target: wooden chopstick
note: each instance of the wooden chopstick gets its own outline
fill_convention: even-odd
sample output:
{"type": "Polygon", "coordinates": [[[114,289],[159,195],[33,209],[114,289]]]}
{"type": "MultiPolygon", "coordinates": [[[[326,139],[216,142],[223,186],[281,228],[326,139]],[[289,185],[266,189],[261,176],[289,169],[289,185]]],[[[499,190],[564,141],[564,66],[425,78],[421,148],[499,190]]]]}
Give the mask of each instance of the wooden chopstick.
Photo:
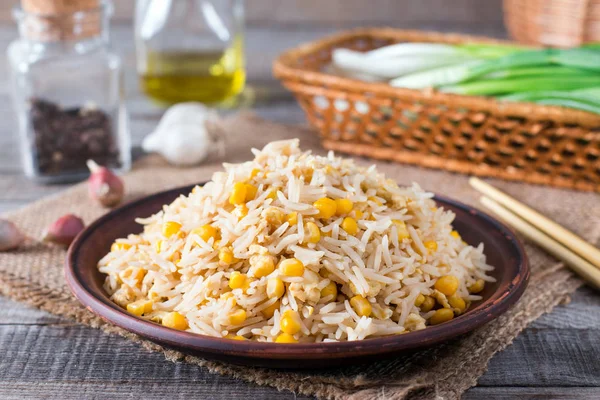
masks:
{"type": "Polygon", "coordinates": [[[469,180],[470,185],[488,198],[500,204],[506,208],[560,243],[596,267],[600,269],[600,250],[584,240],[572,232],[529,207],[506,194],[485,182],[472,176],[469,180]]]}
{"type": "Polygon", "coordinates": [[[600,290],[600,270],[590,263],[541,231],[495,201],[484,196],[480,198],[481,203],[496,214],[509,225],[519,232],[528,239],[543,248],[549,253],[562,261],[581,277],[596,288],[600,290]]]}

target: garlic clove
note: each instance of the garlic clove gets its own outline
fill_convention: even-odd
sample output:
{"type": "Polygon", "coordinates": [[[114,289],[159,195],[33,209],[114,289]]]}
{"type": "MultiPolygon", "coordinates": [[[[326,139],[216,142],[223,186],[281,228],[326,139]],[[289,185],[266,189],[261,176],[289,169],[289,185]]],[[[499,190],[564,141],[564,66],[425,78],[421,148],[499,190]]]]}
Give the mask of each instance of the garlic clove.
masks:
{"type": "Polygon", "coordinates": [[[24,241],[26,237],[16,226],[13,222],[4,219],[0,219],[0,251],[6,251],[14,249],[20,246],[24,241]]]}
{"type": "Polygon", "coordinates": [[[88,160],[87,165],[90,170],[91,174],[88,180],[88,191],[90,198],[97,201],[105,207],[112,207],[121,202],[124,194],[124,185],[122,180],[109,169],[99,165],[92,160],[88,160]]]}
{"type": "Polygon", "coordinates": [[[171,164],[185,166],[197,164],[203,161],[214,148],[216,144],[222,143],[222,137],[211,134],[208,125],[218,123],[218,118],[215,113],[200,103],[180,103],[168,109],[154,131],[143,140],[142,147],[147,152],[156,152],[160,154],[171,164]]]}
{"type": "Polygon", "coordinates": [[[65,246],[69,246],[74,239],[85,227],[84,223],[82,219],[72,214],[68,214],[59,218],[48,227],[43,237],[43,241],[57,244],[65,246]]]}

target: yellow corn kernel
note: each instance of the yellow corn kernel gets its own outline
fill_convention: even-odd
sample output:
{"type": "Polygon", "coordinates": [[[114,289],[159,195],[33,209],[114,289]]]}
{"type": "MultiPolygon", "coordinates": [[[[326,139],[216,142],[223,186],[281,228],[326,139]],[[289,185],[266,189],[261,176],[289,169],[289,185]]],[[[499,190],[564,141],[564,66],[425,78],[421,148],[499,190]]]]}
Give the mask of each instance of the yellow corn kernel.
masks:
{"type": "Polygon", "coordinates": [[[319,271],[320,276],[322,276],[323,278],[330,279],[331,281],[331,277],[334,276],[330,271],[325,268],[321,268],[319,271]]]}
{"type": "Polygon", "coordinates": [[[420,307],[424,302],[425,300],[425,296],[423,294],[419,294],[416,298],[414,303],[416,307],[420,307]]]}
{"type": "Polygon", "coordinates": [[[187,321],[184,316],[177,312],[171,312],[163,317],[162,321],[162,325],[173,329],[182,330],[186,330],[189,326],[187,321]]]}
{"type": "Polygon", "coordinates": [[[247,316],[246,311],[242,309],[239,309],[230,314],[229,319],[229,323],[232,325],[237,325],[241,324],[245,321],[247,316]]]}
{"type": "Polygon", "coordinates": [[[247,187],[245,183],[241,182],[238,182],[234,184],[232,191],[229,198],[229,203],[233,205],[236,205],[243,204],[245,201],[247,193],[247,187]]]}
{"type": "Polygon", "coordinates": [[[284,259],[279,265],[279,269],[281,273],[285,276],[296,277],[302,276],[304,273],[304,264],[295,258],[291,258],[289,259],[284,259]]]}
{"type": "Polygon", "coordinates": [[[278,299],[276,302],[269,306],[263,309],[261,312],[265,318],[269,319],[272,318],[276,310],[279,309],[280,305],[280,301],[278,299]]]}
{"type": "Polygon", "coordinates": [[[255,198],[258,188],[255,186],[251,184],[245,184],[246,188],[246,192],[245,199],[246,202],[253,200],[255,198]]]}
{"type": "Polygon", "coordinates": [[[318,243],[321,237],[321,234],[320,230],[317,225],[313,222],[307,222],[305,225],[305,230],[307,231],[308,241],[310,243],[318,243]]]}
{"type": "Polygon", "coordinates": [[[247,216],[249,211],[247,206],[244,204],[236,206],[232,213],[233,214],[239,219],[241,219],[247,216]]]}
{"type": "Polygon", "coordinates": [[[118,242],[116,242],[111,245],[111,251],[113,252],[117,251],[126,250],[130,249],[132,247],[130,244],[126,243],[118,242]]]}
{"type": "Polygon", "coordinates": [[[457,291],[459,284],[458,278],[452,275],[446,275],[441,277],[435,282],[434,287],[437,290],[447,296],[451,296],[457,291]]]}
{"type": "Polygon", "coordinates": [[[360,316],[364,316],[369,317],[372,312],[372,307],[370,303],[364,297],[360,295],[356,295],[350,299],[350,303],[355,312],[360,316]]]}
{"type": "Polygon", "coordinates": [[[257,176],[260,171],[261,170],[257,168],[253,168],[255,169],[252,169],[250,176],[250,180],[251,179],[257,176]]]}
{"type": "Polygon", "coordinates": [[[277,190],[271,190],[267,196],[266,198],[268,199],[272,199],[273,200],[277,199],[277,190]]]}
{"type": "Polygon", "coordinates": [[[219,234],[218,229],[210,225],[206,224],[196,228],[190,232],[193,234],[196,234],[206,242],[208,242],[210,238],[217,239],[219,238],[219,234]]]}
{"type": "Polygon", "coordinates": [[[176,251],[169,257],[169,260],[175,263],[179,262],[181,258],[181,252],[177,251],[176,251]]]}
{"type": "Polygon", "coordinates": [[[380,206],[384,204],[381,201],[381,200],[374,196],[372,196],[368,198],[368,200],[373,202],[377,204],[377,206],[380,206]]]}
{"type": "Polygon", "coordinates": [[[430,296],[425,296],[425,298],[423,302],[420,306],[421,311],[424,312],[428,312],[432,310],[435,305],[435,299],[430,296]]]}
{"type": "Polygon", "coordinates": [[[453,319],[454,318],[454,314],[453,310],[446,308],[442,308],[437,310],[436,310],[434,314],[430,317],[429,321],[431,325],[435,325],[449,321],[453,319]]]}
{"type": "Polygon", "coordinates": [[[319,212],[318,217],[324,219],[330,218],[335,215],[337,208],[336,202],[332,199],[325,197],[314,202],[313,205],[319,212]]]}
{"type": "Polygon", "coordinates": [[[222,299],[226,301],[227,302],[231,303],[231,306],[236,306],[237,304],[237,302],[235,296],[232,292],[226,292],[220,296],[220,299],[222,299]]]}
{"type": "Polygon", "coordinates": [[[162,235],[168,238],[177,233],[180,231],[182,225],[180,223],[172,221],[166,221],[162,226],[162,235]]]}
{"type": "Polygon", "coordinates": [[[459,239],[461,238],[460,234],[455,230],[452,230],[454,231],[450,231],[452,232],[450,233],[452,237],[459,239]]]}
{"type": "Polygon", "coordinates": [[[311,182],[312,179],[314,174],[314,169],[312,168],[306,169],[308,170],[303,171],[303,176],[302,174],[303,180],[303,181],[307,183],[311,182]]]}
{"type": "Polygon", "coordinates": [[[448,301],[451,307],[455,308],[456,309],[461,313],[465,311],[466,307],[466,303],[464,299],[459,296],[455,295],[451,295],[453,296],[448,297],[448,301]]]}
{"type": "Polygon", "coordinates": [[[348,214],[352,211],[353,207],[353,203],[351,200],[347,199],[337,199],[335,200],[336,204],[336,214],[337,216],[341,216],[347,214],[348,214]]]}
{"type": "Polygon", "coordinates": [[[232,289],[236,289],[243,288],[245,283],[246,283],[247,278],[245,274],[243,274],[238,271],[235,271],[231,273],[229,280],[229,287],[232,289]]]}
{"type": "Polygon", "coordinates": [[[331,281],[328,285],[323,288],[320,293],[321,297],[332,296],[330,300],[331,301],[335,301],[338,291],[337,286],[335,282],[331,281]]]}
{"type": "Polygon", "coordinates": [[[275,226],[280,226],[283,222],[285,218],[285,215],[283,211],[275,207],[270,207],[264,211],[264,215],[265,219],[270,225],[275,226]]]}
{"type": "Polygon", "coordinates": [[[143,314],[151,312],[153,308],[153,302],[150,300],[141,300],[128,304],[127,305],[127,310],[128,312],[137,316],[142,316],[143,314]]]}
{"type": "Polygon", "coordinates": [[[423,243],[427,250],[431,253],[437,251],[438,247],[438,246],[437,242],[433,241],[427,241],[423,243]]]}
{"type": "Polygon", "coordinates": [[[146,272],[144,269],[136,267],[129,267],[119,273],[119,277],[120,277],[122,281],[131,280],[131,279],[137,282],[141,282],[146,274],[146,272]]]}
{"type": "Polygon", "coordinates": [[[298,214],[297,212],[293,212],[289,214],[288,213],[286,220],[290,225],[296,225],[298,221],[298,214]]]}
{"type": "Polygon", "coordinates": [[[252,268],[252,276],[259,278],[266,276],[270,274],[274,271],[275,267],[273,259],[271,256],[258,256],[252,268]]]}
{"type": "Polygon", "coordinates": [[[399,220],[393,220],[393,222],[396,227],[398,235],[398,240],[401,240],[410,238],[410,235],[407,228],[405,221],[399,220]]]}
{"type": "Polygon", "coordinates": [[[341,226],[349,235],[355,235],[358,231],[358,226],[356,220],[350,217],[347,217],[343,219],[341,226]]]}
{"type": "Polygon", "coordinates": [[[301,326],[299,316],[295,311],[291,310],[287,310],[283,315],[280,321],[280,328],[283,332],[288,334],[293,335],[297,333],[301,330],[301,326]]]}
{"type": "Polygon", "coordinates": [[[255,279],[251,279],[247,278],[242,287],[243,292],[246,293],[249,288],[250,288],[251,284],[254,280],[255,279]]]}
{"type": "Polygon", "coordinates": [[[276,343],[298,343],[298,341],[292,335],[285,333],[281,333],[283,334],[278,335],[276,339],[275,340],[276,343]]]}
{"type": "Polygon", "coordinates": [[[158,240],[155,244],[155,249],[156,253],[160,253],[162,244],[163,242],[162,240],[158,240]]]}
{"type": "Polygon", "coordinates": [[[468,288],[469,292],[475,294],[479,293],[484,290],[485,285],[485,281],[482,279],[478,279],[477,281],[470,286],[468,288]]]}
{"type": "Polygon", "coordinates": [[[267,282],[266,292],[268,297],[271,298],[278,298],[282,297],[285,291],[285,289],[283,281],[279,278],[270,278],[267,282]]]}
{"type": "Polygon", "coordinates": [[[248,340],[244,337],[239,335],[229,334],[224,337],[233,340],[243,341],[248,340]]]}
{"type": "Polygon", "coordinates": [[[362,219],[363,215],[364,215],[362,211],[358,210],[354,210],[354,217],[358,220],[362,219]]]}
{"type": "Polygon", "coordinates": [[[234,257],[232,249],[227,247],[224,247],[219,250],[219,256],[218,254],[219,260],[220,262],[226,265],[230,265],[236,261],[235,257],[234,257]]]}

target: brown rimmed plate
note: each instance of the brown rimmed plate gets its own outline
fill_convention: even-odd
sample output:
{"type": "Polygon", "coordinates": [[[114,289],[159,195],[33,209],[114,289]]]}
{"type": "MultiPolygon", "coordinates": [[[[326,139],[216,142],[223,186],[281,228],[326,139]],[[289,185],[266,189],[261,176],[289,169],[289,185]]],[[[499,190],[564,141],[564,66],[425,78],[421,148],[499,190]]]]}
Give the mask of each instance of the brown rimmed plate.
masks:
{"type": "Polygon", "coordinates": [[[65,268],[66,279],[73,294],[91,311],[109,322],[157,343],[206,358],[247,365],[286,368],[322,367],[376,359],[437,344],[466,333],[498,317],[520,298],[527,284],[529,276],[528,261],[522,245],[511,230],[490,216],[476,209],[441,196],[434,197],[438,205],[454,212],[456,216],[453,226],[467,243],[473,244],[484,243],[487,262],[495,267],[492,275],[498,280],[493,284],[487,284],[481,301],[474,303],[466,313],[448,322],[418,331],[400,335],[348,342],[301,344],[280,344],[230,340],[174,330],[133,316],[111,301],[102,286],[105,277],[96,268],[97,263],[109,250],[114,239],[141,232],[141,226],[135,223],[135,218],[148,216],[159,211],[164,204],[169,204],[180,195],[189,193],[194,186],[188,186],[154,194],[123,206],[99,218],[78,235],[68,251],[65,268]]]}

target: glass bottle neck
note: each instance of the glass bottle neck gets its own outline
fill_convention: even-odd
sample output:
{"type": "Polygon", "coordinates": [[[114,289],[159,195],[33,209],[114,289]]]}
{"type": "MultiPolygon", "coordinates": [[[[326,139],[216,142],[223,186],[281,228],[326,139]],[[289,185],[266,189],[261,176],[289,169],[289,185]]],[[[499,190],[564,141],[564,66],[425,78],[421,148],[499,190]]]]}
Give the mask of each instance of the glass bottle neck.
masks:
{"type": "Polygon", "coordinates": [[[32,53],[59,54],[71,53],[82,54],[101,48],[107,45],[109,41],[109,21],[113,10],[111,0],[102,0],[98,8],[86,9],[68,13],[50,14],[38,14],[26,11],[18,6],[13,11],[13,15],[18,25],[21,41],[32,53]]]}

